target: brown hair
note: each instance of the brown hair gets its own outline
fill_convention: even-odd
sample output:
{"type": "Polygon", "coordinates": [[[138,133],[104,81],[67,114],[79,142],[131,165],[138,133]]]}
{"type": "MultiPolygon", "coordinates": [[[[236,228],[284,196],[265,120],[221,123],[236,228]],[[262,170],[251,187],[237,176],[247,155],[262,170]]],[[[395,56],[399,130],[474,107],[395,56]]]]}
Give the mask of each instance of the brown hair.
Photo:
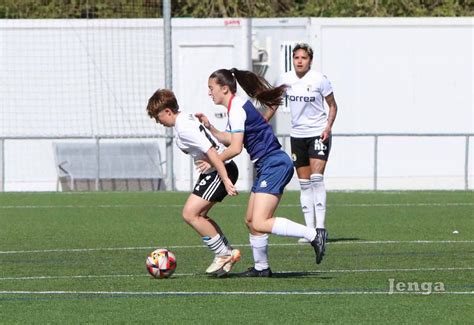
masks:
{"type": "Polygon", "coordinates": [[[310,61],[314,60],[313,59],[313,51],[310,45],[306,43],[297,43],[293,49],[292,52],[294,58],[296,51],[301,49],[305,51],[308,55],[310,57],[310,61]]]}
{"type": "Polygon", "coordinates": [[[250,71],[236,69],[236,68],[229,69],[231,70],[223,69],[217,70],[211,74],[209,78],[215,79],[217,84],[221,86],[228,86],[231,93],[235,95],[237,88],[237,82],[248,95],[250,97],[254,99],[261,104],[268,107],[279,106],[283,104],[283,98],[287,85],[281,85],[277,87],[272,87],[265,79],[250,71]]]}
{"type": "Polygon", "coordinates": [[[177,113],[179,110],[179,106],[176,98],[174,94],[171,90],[165,89],[159,89],[149,98],[147,108],[148,115],[152,118],[156,118],[160,112],[166,108],[170,109],[173,113],[177,113]]]}

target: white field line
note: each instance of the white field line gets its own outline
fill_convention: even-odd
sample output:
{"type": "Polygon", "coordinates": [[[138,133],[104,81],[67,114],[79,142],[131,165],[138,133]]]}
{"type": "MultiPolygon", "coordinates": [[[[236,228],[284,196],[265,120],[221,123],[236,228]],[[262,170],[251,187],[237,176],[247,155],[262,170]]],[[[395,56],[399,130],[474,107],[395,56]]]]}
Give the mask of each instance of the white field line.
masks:
{"type": "MultiPolygon", "coordinates": [[[[72,191],[70,192],[61,192],[55,194],[75,196],[80,195],[102,195],[106,196],[111,194],[110,192],[102,191],[78,191],[76,192],[72,191]]],[[[331,190],[330,193],[347,193],[364,194],[368,194],[370,195],[374,194],[374,190],[331,190]]],[[[379,190],[378,193],[385,195],[405,195],[410,190],[379,190]]],[[[50,196],[52,192],[26,192],[30,194],[33,193],[36,195],[45,195],[50,196]]],[[[443,190],[442,192],[449,192],[447,193],[457,192],[457,190],[443,190]]],[[[297,190],[288,190],[288,192],[297,192],[297,190]]],[[[433,190],[432,192],[437,192],[437,190],[433,190]]],[[[176,191],[175,194],[180,192],[176,191]]],[[[414,190],[413,192],[419,192],[414,190]]],[[[427,192],[431,192],[428,189],[427,192]]]]}
{"type": "MultiPolygon", "coordinates": [[[[0,205],[0,209],[41,209],[86,208],[90,209],[99,208],[106,208],[104,209],[117,208],[121,209],[124,208],[182,208],[183,204],[168,204],[130,205],[119,204],[115,205],[0,205]]],[[[436,203],[431,203],[350,203],[328,204],[327,207],[413,207],[417,206],[422,207],[426,206],[428,207],[433,206],[437,207],[442,206],[450,207],[455,206],[474,206],[474,203],[470,202],[446,203],[436,203]]],[[[228,204],[222,203],[216,206],[219,207],[247,207],[247,204],[228,204]]],[[[279,207],[284,208],[300,207],[300,204],[280,204],[279,207]]]]}
{"type": "MultiPolygon", "coordinates": [[[[398,272],[441,272],[464,271],[474,270],[474,267],[462,267],[460,268],[416,268],[384,269],[337,269],[329,270],[307,271],[284,271],[274,272],[275,275],[296,273],[308,275],[324,274],[329,273],[380,273],[387,272],[391,273],[398,272]]],[[[33,280],[49,280],[72,279],[83,279],[106,278],[122,278],[145,277],[151,277],[146,274],[133,275],[135,274],[112,274],[110,275],[81,275],[59,276],[42,276],[20,277],[0,277],[0,281],[33,280]]],[[[193,273],[176,273],[172,276],[175,277],[202,276],[208,277],[207,275],[200,273],[201,274],[193,273]]]]}
{"type": "Polygon", "coordinates": [[[391,295],[395,294],[416,295],[444,294],[459,295],[470,295],[474,294],[474,291],[434,291],[430,293],[421,291],[420,292],[408,291],[393,292],[385,291],[227,291],[192,291],[188,292],[184,291],[154,292],[145,291],[141,292],[131,291],[0,291],[0,294],[23,295],[102,295],[109,296],[113,295],[148,296],[201,296],[224,295],[266,296],[277,295],[391,295]]]}
{"type": "MultiPolygon", "coordinates": [[[[151,246],[136,247],[121,247],[87,248],[54,249],[32,250],[22,250],[0,251],[0,255],[5,254],[14,254],[37,253],[50,253],[59,252],[57,253],[70,252],[78,253],[82,252],[105,251],[114,251],[137,250],[145,250],[154,249],[157,247],[151,246]]],[[[360,245],[383,244],[449,244],[470,243],[474,243],[474,240],[416,240],[406,241],[389,240],[385,241],[352,241],[330,242],[327,245],[352,245],[356,244],[360,245]]],[[[193,245],[171,246],[163,245],[169,249],[186,249],[207,248],[203,245],[193,245]]],[[[297,243],[284,243],[280,244],[269,244],[270,247],[285,246],[305,246],[297,243]]],[[[249,244],[235,244],[234,247],[249,247],[249,244]]]]}

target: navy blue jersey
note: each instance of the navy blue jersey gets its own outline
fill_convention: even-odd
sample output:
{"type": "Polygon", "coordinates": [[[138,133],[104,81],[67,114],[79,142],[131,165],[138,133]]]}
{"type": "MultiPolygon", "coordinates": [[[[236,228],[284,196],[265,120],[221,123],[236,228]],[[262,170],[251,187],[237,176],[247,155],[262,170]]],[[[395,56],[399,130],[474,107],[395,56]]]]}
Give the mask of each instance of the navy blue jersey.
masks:
{"type": "Polygon", "coordinates": [[[265,157],[270,153],[281,148],[281,146],[273,131],[271,126],[263,117],[259,111],[255,107],[251,101],[243,99],[235,95],[231,100],[228,110],[228,122],[226,131],[231,133],[242,132],[244,133],[244,146],[250,156],[250,159],[254,162],[263,157],[265,157]]]}

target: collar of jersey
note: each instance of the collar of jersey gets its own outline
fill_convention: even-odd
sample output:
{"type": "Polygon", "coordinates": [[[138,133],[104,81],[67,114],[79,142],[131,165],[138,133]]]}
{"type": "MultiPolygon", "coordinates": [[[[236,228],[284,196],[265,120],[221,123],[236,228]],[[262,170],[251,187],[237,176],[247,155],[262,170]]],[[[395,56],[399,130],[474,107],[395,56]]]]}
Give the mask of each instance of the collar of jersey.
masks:
{"type": "Polygon", "coordinates": [[[232,95],[229,101],[227,112],[228,111],[229,114],[231,108],[232,102],[235,96],[236,95],[232,95]]]}

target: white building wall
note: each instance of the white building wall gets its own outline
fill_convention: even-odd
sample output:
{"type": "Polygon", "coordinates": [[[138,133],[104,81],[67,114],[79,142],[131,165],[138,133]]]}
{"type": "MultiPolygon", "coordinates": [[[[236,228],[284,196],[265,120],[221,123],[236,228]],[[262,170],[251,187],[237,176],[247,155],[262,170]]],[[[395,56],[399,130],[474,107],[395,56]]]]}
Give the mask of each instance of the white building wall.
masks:
{"type": "Polygon", "coordinates": [[[342,109],[337,128],[338,132],[389,132],[426,133],[473,132],[473,27],[471,19],[460,20],[440,19],[354,19],[346,20],[338,19],[321,21],[314,19],[312,23],[321,25],[320,29],[322,44],[320,56],[321,68],[332,80],[339,94],[338,99],[342,109]]]}
{"type": "MultiPolygon", "coordinates": [[[[333,130],[335,134],[350,133],[474,133],[473,86],[473,18],[415,18],[411,19],[385,18],[364,19],[276,18],[251,20],[251,29],[254,46],[265,50],[268,54],[266,78],[273,84],[282,70],[281,44],[302,41],[312,44],[315,51],[313,68],[322,71],[332,82],[339,108],[339,113],[333,130]]],[[[72,91],[56,98],[56,106],[68,109],[76,103],[87,108],[84,112],[72,111],[80,117],[88,116],[91,107],[123,107],[144,115],[137,124],[162,135],[163,130],[147,119],[145,111],[146,101],[155,89],[164,87],[162,32],[162,20],[113,20],[113,29],[101,34],[87,32],[88,25],[83,22],[64,20],[45,21],[37,20],[33,28],[25,28],[31,21],[6,21],[0,23],[0,91],[7,95],[12,86],[5,78],[25,80],[25,90],[43,91],[35,98],[41,98],[36,112],[46,128],[50,126],[44,116],[48,114],[49,95],[43,85],[28,84],[28,71],[44,74],[44,79],[57,84],[60,69],[39,71],[34,67],[48,58],[38,54],[37,62],[31,62],[31,56],[23,60],[25,47],[19,41],[14,54],[11,45],[15,35],[24,39],[41,38],[47,33],[68,42],[79,33],[85,39],[101,40],[88,55],[96,55],[99,64],[107,67],[106,72],[95,74],[92,84],[85,85],[84,69],[68,70],[71,77],[79,76],[66,87],[72,91]],[[119,50],[128,44],[132,46],[121,59],[122,65],[134,64],[133,74],[121,75],[114,60],[119,50]],[[92,101],[84,103],[80,93],[99,90],[108,92],[105,101],[94,95],[92,101]],[[24,76],[8,76],[12,64],[26,64],[24,76]],[[145,76],[145,86],[129,87],[138,76],[145,76]],[[136,55],[145,51],[155,55],[156,61],[148,54],[144,60],[137,60],[136,55]],[[120,43],[121,24],[126,38],[138,40],[120,43]],[[113,84],[103,84],[104,73],[113,80],[113,84]],[[71,24],[82,24],[76,33],[71,33],[71,24]]],[[[248,19],[173,19],[173,86],[183,111],[205,111],[221,129],[225,123],[225,110],[215,107],[207,95],[207,77],[214,69],[235,67],[248,69],[248,19]]],[[[415,137],[383,137],[378,139],[378,189],[464,189],[464,138],[415,137]]],[[[51,141],[6,140],[4,144],[4,190],[9,191],[56,190],[56,176],[51,141]]],[[[372,137],[334,137],[333,148],[326,173],[327,189],[373,189],[374,141],[372,137]]],[[[188,190],[195,179],[188,157],[175,150],[175,179],[178,190],[188,190]]],[[[252,168],[245,153],[236,159],[240,167],[239,190],[247,190],[251,183],[252,168]]],[[[288,134],[290,125],[289,113],[280,110],[273,124],[277,133],[288,134]]],[[[471,137],[468,172],[470,188],[474,188],[474,141],[471,137]]],[[[0,101],[0,108],[15,107],[15,102],[4,96],[0,101]]],[[[85,48],[76,42],[70,55],[85,48]]],[[[289,184],[289,189],[299,189],[296,178],[289,184]]],[[[113,126],[119,130],[128,126],[122,121],[113,126]]],[[[71,63],[64,59],[56,61],[58,65],[71,63]]],[[[102,24],[100,20],[90,20],[88,24],[102,24]]],[[[163,157],[165,153],[164,141],[160,140],[163,157]]],[[[28,125],[24,124],[22,133],[28,134],[28,125]]],[[[65,120],[74,127],[76,122],[65,120]]],[[[86,63],[80,59],[79,68],[86,63]]],[[[20,114],[9,117],[16,120],[20,114]]],[[[9,126],[9,120],[0,125],[9,126]]],[[[39,103],[30,100],[31,106],[39,103]]]]}
{"type": "MultiPolygon", "coordinates": [[[[334,134],[349,133],[474,133],[473,86],[473,20],[469,18],[412,18],[408,19],[352,18],[330,19],[313,18],[309,19],[284,19],[260,20],[254,23],[254,31],[261,45],[271,39],[271,64],[266,76],[272,83],[283,70],[282,60],[281,44],[303,40],[313,46],[314,52],[313,68],[323,72],[332,82],[339,110],[333,130],[334,134]],[[281,31],[275,36],[274,30],[281,31]]],[[[378,140],[377,173],[379,179],[377,187],[381,189],[396,189],[437,188],[464,189],[464,168],[465,138],[413,138],[385,137],[378,140]]],[[[374,161],[374,139],[370,137],[363,138],[335,137],[326,173],[327,187],[333,189],[362,188],[373,189],[374,161]]],[[[276,133],[290,133],[290,117],[288,112],[281,111],[277,113],[276,133]]],[[[473,180],[473,171],[471,163],[468,169],[470,185],[473,180]]],[[[469,161],[474,158],[471,139],[469,161]]],[[[295,178],[289,188],[298,188],[295,178]]]]}

